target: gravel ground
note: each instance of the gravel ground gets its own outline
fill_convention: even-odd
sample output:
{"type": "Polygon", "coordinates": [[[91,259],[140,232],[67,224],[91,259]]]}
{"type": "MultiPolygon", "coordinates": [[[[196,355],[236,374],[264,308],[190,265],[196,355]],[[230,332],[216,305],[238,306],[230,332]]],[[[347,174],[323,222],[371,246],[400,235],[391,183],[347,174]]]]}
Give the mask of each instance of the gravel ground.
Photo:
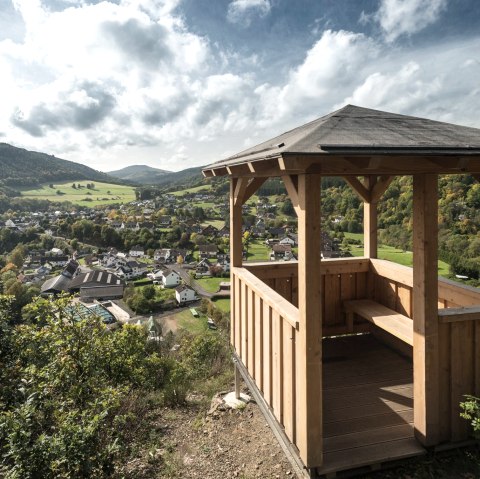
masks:
{"type": "Polygon", "coordinates": [[[255,403],[250,403],[240,410],[232,410],[217,403],[214,398],[213,406],[207,415],[193,418],[186,416],[176,421],[176,426],[169,431],[168,436],[176,445],[178,470],[173,477],[192,478],[294,478],[292,467],[285,457],[279,445],[258,407],[255,403]]]}

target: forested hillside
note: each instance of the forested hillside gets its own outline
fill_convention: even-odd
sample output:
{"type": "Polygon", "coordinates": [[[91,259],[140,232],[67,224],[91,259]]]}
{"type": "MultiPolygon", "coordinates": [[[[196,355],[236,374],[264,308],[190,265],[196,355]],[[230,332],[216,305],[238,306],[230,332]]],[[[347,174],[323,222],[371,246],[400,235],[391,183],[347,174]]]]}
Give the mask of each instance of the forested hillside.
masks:
{"type": "Polygon", "coordinates": [[[81,164],[66,160],[61,159],[51,155],[15,147],[6,143],[0,143],[0,187],[15,188],[27,187],[39,185],[43,183],[77,180],[86,180],[99,181],[111,183],[123,183],[123,181],[112,177],[105,173],[93,169],[81,164]]]}
{"type": "Polygon", "coordinates": [[[109,175],[124,180],[135,182],[139,184],[154,184],[158,182],[156,181],[161,181],[164,176],[171,173],[169,171],[151,167],[146,165],[132,165],[121,169],[107,172],[109,175]]]}

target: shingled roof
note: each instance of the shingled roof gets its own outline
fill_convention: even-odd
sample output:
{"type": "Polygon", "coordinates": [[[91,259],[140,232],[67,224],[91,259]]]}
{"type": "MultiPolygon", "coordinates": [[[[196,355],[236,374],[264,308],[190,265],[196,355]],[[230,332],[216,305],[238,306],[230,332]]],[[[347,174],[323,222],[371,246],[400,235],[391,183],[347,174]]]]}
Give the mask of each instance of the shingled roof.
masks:
{"type": "Polygon", "coordinates": [[[278,136],[204,168],[204,172],[210,169],[216,169],[251,162],[294,155],[356,155],[360,154],[431,155],[480,155],[480,129],[462,126],[420,118],[375,110],[351,105],[347,105],[341,109],[278,136]]]}

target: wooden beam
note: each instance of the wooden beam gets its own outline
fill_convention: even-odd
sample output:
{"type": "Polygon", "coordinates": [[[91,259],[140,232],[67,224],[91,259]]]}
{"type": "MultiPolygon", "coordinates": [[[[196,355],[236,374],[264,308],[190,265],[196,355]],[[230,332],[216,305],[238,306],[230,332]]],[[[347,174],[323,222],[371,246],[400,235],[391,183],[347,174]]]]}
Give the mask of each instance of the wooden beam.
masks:
{"type": "Polygon", "coordinates": [[[251,198],[265,182],[268,178],[264,177],[259,177],[257,178],[252,178],[249,182],[245,190],[243,197],[242,204],[243,204],[251,198]]]}
{"type": "Polygon", "coordinates": [[[356,176],[348,175],[342,177],[352,188],[362,201],[369,203],[370,201],[371,194],[368,188],[364,186],[356,176]]]}
{"type": "MultiPolygon", "coordinates": [[[[240,178],[232,178],[230,181],[230,257],[231,267],[238,267],[242,266],[242,254],[243,250],[242,239],[242,207],[241,203],[236,201],[236,192],[240,181],[243,180],[245,184],[247,180],[240,178]]],[[[233,306],[230,310],[234,311],[233,306]]]]}
{"type": "MultiPolygon", "coordinates": [[[[370,201],[364,201],[364,256],[371,258],[377,258],[378,254],[377,222],[377,203],[370,201]]],[[[365,178],[365,187],[370,196],[377,183],[377,179],[375,175],[370,175],[365,178]]]]}
{"type": "Polygon", "coordinates": [[[438,278],[437,274],[438,246],[438,176],[434,174],[419,174],[413,176],[413,314],[414,336],[413,358],[414,372],[414,424],[416,437],[424,446],[434,446],[438,441],[440,428],[439,423],[439,355],[438,332],[438,278]]]}
{"type": "Polygon", "coordinates": [[[248,165],[251,173],[261,173],[267,171],[271,171],[273,167],[274,168],[278,168],[278,161],[275,159],[272,159],[268,160],[264,160],[248,162],[248,165]]]}
{"type": "Polygon", "coordinates": [[[393,180],[394,176],[385,175],[380,177],[380,178],[376,183],[371,190],[371,203],[377,203],[381,198],[393,180]]]}
{"type": "Polygon", "coordinates": [[[299,241],[298,252],[298,293],[299,315],[299,330],[296,348],[296,378],[297,408],[299,412],[297,416],[297,443],[303,463],[309,468],[321,466],[323,459],[322,376],[322,284],[320,271],[321,263],[321,215],[320,202],[321,176],[316,174],[301,174],[298,178],[298,195],[299,203],[298,226],[299,241]]]}
{"type": "Polygon", "coordinates": [[[207,169],[209,170],[203,170],[202,172],[204,177],[208,178],[209,177],[213,177],[214,175],[214,171],[211,169],[207,169]]]}
{"type": "Polygon", "coordinates": [[[298,175],[282,175],[282,179],[287,191],[289,197],[296,212],[298,217],[299,210],[298,212],[299,205],[298,192],[298,175]]]}
{"type": "Polygon", "coordinates": [[[241,207],[244,203],[244,201],[245,193],[247,189],[249,179],[247,178],[241,177],[236,179],[236,184],[234,192],[234,202],[235,206],[239,206],[241,207]]]}
{"type": "Polygon", "coordinates": [[[469,307],[454,308],[442,309],[438,310],[438,318],[441,323],[446,323],[468,321],[475,321],[480,320],[480,306],[473,306],[469,307]]]}
{"type": "Polygon", "coordinates": [[[226,171],[229,175],[233,176],[237,176],[239,177],[251,173],[247,163],[243,163],[241,164],[234,165],[228,166],[226,167],[226,171]]]}

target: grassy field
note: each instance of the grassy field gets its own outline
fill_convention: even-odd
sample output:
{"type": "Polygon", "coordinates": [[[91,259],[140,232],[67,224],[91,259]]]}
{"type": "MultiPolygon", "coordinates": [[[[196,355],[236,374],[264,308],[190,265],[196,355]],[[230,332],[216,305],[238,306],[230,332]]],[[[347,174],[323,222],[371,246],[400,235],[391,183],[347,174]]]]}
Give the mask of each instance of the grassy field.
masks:
{"type": "Polygon", "coordinates": [[[116,203],[126,203],[135,200],[135,195],[134,188],[127,186],[97,182],[93,182],[95,186],[92,190],[86,189],[86,183],[93,183],[89,181],[79,181],[69,182],[54,184],[52,189],[47,184],[37,189],[21,189],[22,197],[60,202],[64,202],[69,201],[76,204],[89,207],[93,206],[116,203]],[[84,187],[80,189],[71,187],[74,182],[78,186],[79,184],[84,187]],[[61,193],[57,195],[57,190],[61,193]]]}
{"type": "Polygon", "coordinates": [[[196,282],[200,285],[207,291],[213,293],[218,291],[219,289],[219,283],[229,281],[229,278],[218,278],[212,277],[210,278],[206,278],[196,279],[196,282]]]}
{"type": "Polygon", "coordinates": [[[177,196],[182,196],[186,194],[192,193],[196,193],[200,191],[204,190],[207,192],[211,191],[210,190],[210,185],[202,185],[197,187],[189,188],[182,190],[176,191],[169,193],[169,194],[177,196]]]}
{"type": "MultiPolygon", "coordinates": [[[[410,267],[413,265],[413,253],[409,251],[405,252],[399,249],[383,245],[379,245],[378,250],[378,258],[387,260],[410,267]]],[[[438,260],[438,274],[445,277],[449,277],[449,265],[445,262],[438,260]]],[[[350,245],[350,252],[355,256],[363,256],[363,244],[359,246],[355,245],[350,245]]],[[[363,234],[359,233],[345,233],[345,237],[359,240],[363,242],[363,234]]]]}
{"type": "Polygon", "coordinates": [[[216,299],[212,300],[216,307],[222,311],[226,313],[229,313],[230,311],[231,303],[230,299],[224,299],[226,298],[222,299],[216,299]]]}
{"type": "Polygon", "coordinates": [[[270,250],[265,244],[262,240],[252,240],[249,245],[248,252],[248,261],[269,261],[269,252],[270,250]]]}
{"type": "Polygon", "coordinates": [[[208,330],[207,319],[205,315],[199,313],[201,317],[197,318],[193,317],[189,309],[182,311],[175,315],[177,322],[178,327],[186,330],[195,335],[201,334],[208,330]]]}
{"type": "Polygon", "coordinates": [[[202,222],[202,226],[206,226],[211,225],[217,228],[217,229],[221,229],[225,224],[225,220],[208,220],[203,223],[202,222]]]}

